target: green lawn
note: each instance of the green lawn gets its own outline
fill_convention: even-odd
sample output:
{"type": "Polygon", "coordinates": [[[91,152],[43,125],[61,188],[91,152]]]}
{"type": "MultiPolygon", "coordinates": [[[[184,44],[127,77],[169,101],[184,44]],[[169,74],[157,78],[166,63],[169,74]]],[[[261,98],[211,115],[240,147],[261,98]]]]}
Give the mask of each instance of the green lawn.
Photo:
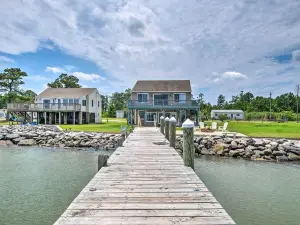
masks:
{"type": "Polygon", "coordinates": [[[98,132],[115,133],[120,133],[121,131],[121,126],[123,126],[127,125],[126,120],[126,119],[106,118],[104,119],[102,119],[102,123],[100,124],[92,124],[72,125],[61,125],[59,126],[63,129],[70,129],[74,131],[94,132],[98,132]]]}
{"type": "MultiPolygon", "coordinates": [[[[282,123],[272,122],[250,121],[252,122],[244,121],[230,121],[227,129],[228,131],[241,133],[251,137],[259,137],[282,138],[300,138],[300,123],[298,124],[295,122],[282,123]]],[[[205,125],[207,126],[211,126],[212,121],[205,121],[205,125]]],[[[220,121],[216,121],[218,125],[218,127],[223,125],[224,123],[220,121]]],[[[180,130],[183,128],[178,128],[176,129],[180,130]]]]}
{"type": "Polygon", "coordinates": [[[239,121],[241,122],[229,122],[228,130],[230,131],[237,132],[244,134],[248,136],[257,137],[264,137],[285,138],[300,138],[300,125],[295,122],[284,123],[270,122],[263,122],[259,121],[253,122],[239,121]]]}

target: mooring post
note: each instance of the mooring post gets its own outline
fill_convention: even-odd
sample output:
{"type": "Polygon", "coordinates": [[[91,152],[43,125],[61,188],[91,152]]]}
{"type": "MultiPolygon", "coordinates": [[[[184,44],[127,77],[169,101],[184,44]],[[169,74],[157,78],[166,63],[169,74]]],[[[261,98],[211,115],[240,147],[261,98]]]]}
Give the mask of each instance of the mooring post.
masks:
{"type": "Polygon", "coordinates": [[[176,138],[176,122],[177,122],[175,118],[176,117],[172,117],[169,121],[169,146],[175,148],[176,138]]]}
{"type": "Polygon", "coordinates": [[[194,159],[195,155],[194,144],[194,122],[189,119],[188,119],[182,124],[183,132],[183,155],[184,165],[193,169],[194,169],[194,159]]]}
{"type": "Polygon", "coordinates": [[[165,119],[165,136],[168,141],[169,139],[169,119],[167,116],[165,119]]]}
{"type": "Polygon", "coordinates": [[[106,167],[107,165],[107,161],[109,157],[108,155],[98,155],[98,172],[102,167],[106,167]]]}
{"type": "Polygon", "coordinates": [[[160,118],[160,131],[163,135],[164,133],[164,118],[162,115],[160,118]]]}

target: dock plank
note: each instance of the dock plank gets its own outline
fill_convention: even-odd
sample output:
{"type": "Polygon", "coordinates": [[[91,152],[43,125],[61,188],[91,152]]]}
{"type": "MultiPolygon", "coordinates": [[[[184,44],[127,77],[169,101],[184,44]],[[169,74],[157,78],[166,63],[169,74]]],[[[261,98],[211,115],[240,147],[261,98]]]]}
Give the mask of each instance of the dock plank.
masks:
{"type": "Polygon", "coordinates": [[[164,137],[156,128],[138,128],[123,142],[123,147],[119,147],[110,157],[107,161],[108,167],[103,167],[86,186],[73,201],[68,208],[53,225],[73,225],[77,224],[92,225],[147,225],[157,224],[166,225],[172,224],[193,225],[212,224],[216,225],[235,224],[231,218],[191,168],[185,167],[182,159],[174,148],[169,147],[167,140],[164,137]],[[155,142],[163,142],[167,145],[156,145],[155,142]]]}

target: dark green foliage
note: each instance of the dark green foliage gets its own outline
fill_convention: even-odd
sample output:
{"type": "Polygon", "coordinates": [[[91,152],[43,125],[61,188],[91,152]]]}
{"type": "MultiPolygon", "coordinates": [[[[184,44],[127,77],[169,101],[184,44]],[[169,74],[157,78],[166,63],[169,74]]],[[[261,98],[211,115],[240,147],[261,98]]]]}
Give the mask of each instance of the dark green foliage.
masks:
{"type": "Polygon", "coordinates": [[[222,114],[220,115],[219,116],[219,121],[220,119],[223,123],[223,121],[228,119],[227,115],[223,114],[222,114]]]}
{"type": "Polygon", "coordinates": [[[78,83],[79,81],[80,80],[76,77],[72,75],[65,74],[61,74],[54,82],[48,83],[48,87],[53,88],[79,88],[82,86],[78,83]]]}

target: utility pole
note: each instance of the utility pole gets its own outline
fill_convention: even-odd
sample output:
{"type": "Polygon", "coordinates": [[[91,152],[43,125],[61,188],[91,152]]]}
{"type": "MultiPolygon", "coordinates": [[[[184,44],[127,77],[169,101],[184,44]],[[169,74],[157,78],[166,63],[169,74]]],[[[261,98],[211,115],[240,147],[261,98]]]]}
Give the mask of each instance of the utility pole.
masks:
{"type": "Polygon", "coordinates": [[[300,86],[298,83],[295,88],[296,96],[297,111],[297,123],[299,123],[299,98],[300,90],[300,86]]]}
{"type": "Polygon", "coordinates": [[[272,103],[272,92],[270,92],[270,122],[271,120],[272,117],[271,117],[272,103]]]}

